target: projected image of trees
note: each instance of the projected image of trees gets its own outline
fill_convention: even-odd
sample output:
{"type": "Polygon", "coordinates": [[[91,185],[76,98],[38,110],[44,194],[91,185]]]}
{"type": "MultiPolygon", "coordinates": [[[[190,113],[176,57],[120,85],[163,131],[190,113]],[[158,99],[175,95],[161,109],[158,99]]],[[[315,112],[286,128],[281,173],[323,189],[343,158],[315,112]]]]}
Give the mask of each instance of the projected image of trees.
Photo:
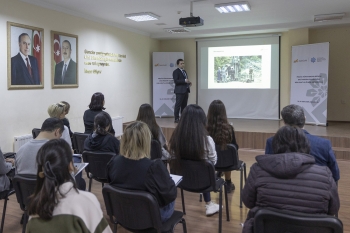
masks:
{"type": "Polygon", "coordinates": [[[262,71],[261,73],[262,56],[260,55],[258,56],[228,56],[214,57],[214,82],[217,83],[237,82],[252,83],[260,83],[261,81],[262,71]]]}

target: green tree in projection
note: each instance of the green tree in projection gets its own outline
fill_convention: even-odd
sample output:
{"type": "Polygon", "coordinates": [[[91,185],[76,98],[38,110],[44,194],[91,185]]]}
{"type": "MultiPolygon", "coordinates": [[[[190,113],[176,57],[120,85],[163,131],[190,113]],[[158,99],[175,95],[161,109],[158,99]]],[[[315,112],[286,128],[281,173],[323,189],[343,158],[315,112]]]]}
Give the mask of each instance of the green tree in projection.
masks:
{"type": "Polygon", "coordinates": [[[240,56],[240,67],[243,72],[246,70],[253,69],[254,73],[259,76],[261,75],[261,57],[260,55],[258,56],[240,56]]]}
{"type": "Polygon", "coordinates": [[[232,61],[232,57],[215,57],[214,60],[214,69],[216,72],[219,66],[220,68],[224,66],[230,65],[232,61]]]}

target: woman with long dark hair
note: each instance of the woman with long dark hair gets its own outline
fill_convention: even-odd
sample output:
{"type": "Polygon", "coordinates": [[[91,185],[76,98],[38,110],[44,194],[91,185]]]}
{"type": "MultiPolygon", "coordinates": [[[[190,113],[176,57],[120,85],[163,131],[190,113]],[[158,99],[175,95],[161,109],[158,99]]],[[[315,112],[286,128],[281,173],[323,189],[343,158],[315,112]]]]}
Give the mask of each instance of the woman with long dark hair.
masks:
{"type": "Polygon", "coordinates": [[[112,124],[112,121],[110,115],[106,112],[102,111],[95,116],[94,123],[94,129],[93,133],[88,136],[84,143],[84,150],[90,151],[103,152],[112,152],[118,155],[119,153],[119,148],[120,144],[118,139],[116,139],[113,135],[109,133],[109,130],[112,124]]]}
{"type": "MultiPolygon", "coordinates": [[[[207,119],[208,117],[207,129],[209,134],[213,139],[216,145],[220,146],[222,150],[225,149],[227,144],[232,144],[236,146],[237,152],[239,147],[236,141],[234,130],[233,126],[228,123],[225,105],[223,103],[221,100],[214,100],[210,105],[208,110],[207,119]]],[[[231,181],[231,171],[227,171],[229,172],[224,172],[225,176],[225,180],[227,184],[227,192],[229,193],[236,188],[231,181]]]]}
{"type": "MultiPolygon", "coordinates": [[[[90,104],[88,105],[89,109],[84,112],[83,121],[84,119],[85,132],[83,133],[87,134],[91,134],[93,132],[94,128],[94,119],[96,115],[106,109],[105,106],[104,108],[105,102],[104,96],[101,92],[97,92],[92,95],[90,104]]],[[[112,125],[109,130],[109,132],[113,135],[115,135],[115,132],[112,125]]]]}
{"type": "Polygon", "coordinates": [[[157,123],[155,117],[154,111],[151,105],[149,104],[142,104],[139,109],[138,115],[136,121],[141,121],[145,123],[146,123],[150,130],[152,135],[152,139],[153,139],[157,140],[160,144],[162,148],[162,160],[166,160],[170,158],[170,155],[167,150],[166,140],[162,130],[157,123]]]}
{"type": "Polygon", "coordinates": [[[310,150],[309,142],[302,129],[296,126],[289,126],[287,125],[280,128],[275,135],[272,142],[273,150],[275,154],[260,155],[256,157],[256,163],[251,166],[249,175],[245,186],[241,194],[243,203],[250,209],[242,233],[253,233],[254,214],[261,208],[271,207],[271,208],[314,214],[324,214],[335,215],[339,209],[339,198],[336,185],[331,172],[327,166],[320,166],[315,164],[315,158],[309,154],[310,150]]]}
{"type": "MultiPolygon", "coordinates": [[[[177,167],[176,169],[181,169],[179,166],[179,162],[181,159],[188,160],[195,160],[200,161],[204,159],[208,159],[210,161],[215,164],[217,160],[217,155],[215,149],[215,144],[212,138],[208,134],[206,129],[207,119],[203,110],[200,106],[192,104],[186,107],[183,112],[180,120],[178,124],[173,133],[169,143],[170,147],[170,153],[174,156],[176,160],[174,162],[177,167]]],[[[211,215],[217,213],[219,210],[219,205],[211,201],[210,193],[203,193],[203,196],[206,203],[206,215],[211,215]]]]}
{"type": "Polygon", "coordinates": [[[34,193],[30,198],[30,203],[28,207],[28,212],[30,216],[26,231],[27,233],[66,232],[112,232],[106,220],[104,219],[100,204],[97,199],[92,193],[83,191],[78,191],[72,174],[74,170],[72,159],[72,152],[67,142],[61,139],[53,139],[44,144],[38,152],[36,159],[38,168],[37,179],[37,184],[34,193]]]}
{"type": "Polygon", "coordinates": [[[144,122],[137,121],[130,124],[125,130],[121,140],[120,156],[114,156],[108,164],[107,167],[108,180],[110,185],[126,189],[147,191],[155,197],[158,203],[162,222],[168,220],[172,215],[174,211],[174,205],[177,193],[176,187],[167,170],[162,161],[158,160],[150,160],[151,138],[151,133],[148,127],[144,122]]]}

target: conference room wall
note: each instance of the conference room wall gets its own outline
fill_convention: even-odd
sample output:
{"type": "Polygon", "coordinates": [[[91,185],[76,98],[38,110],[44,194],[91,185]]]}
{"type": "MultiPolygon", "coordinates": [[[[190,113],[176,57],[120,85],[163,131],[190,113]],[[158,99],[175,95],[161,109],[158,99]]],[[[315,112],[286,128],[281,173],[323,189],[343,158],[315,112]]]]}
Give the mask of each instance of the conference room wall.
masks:
{"type": "Polygon", "coordinates": [[[42,122],[48,117],[47,109],[50,104],[65,100],[71,104],[71,109],[67,117],[70,121],[72,130],[78,132],[84,131],[82,116],[89,103],[93,93],[99,91],[105,94],[106,110],[112,116],[124,116],[124,122],[136,119],[139,106],[143,103],[151,103],[152,52],[159,52],[159,41],[146,36],[81,18],[29,4],[16,0],[0,0],[0,50],[2,54],[0,58],[0,97],[1,101],[0,128],[0,146],[3,151],[13,151],[13,137],[31,133],[32,128],[41,126],[42,122]],[[26,90],[7,90],[7,21],[44,28],[44,89],[26,90]],[[51,47],[50,30],[78,35],[79,43],[78,51],[79,65],[78,69],[79,75],[79,88],[61,89],[51,89],[51,47]],[[111,67],[84,66],[84,53],[85,49],[97,51],[127,54],[121,63],[110,63],[111,67]],[[85,74],[84,68],[102,70],[101,75],[85,74]]]}
{"type": "Polygon", "coordinates": [[[310,29],[310,43],[330,42],[329,67],[328,99],[328,121],[350,121],[350,28],[349,24],[344,26],[332,27],[326,28],[310,29]]]}

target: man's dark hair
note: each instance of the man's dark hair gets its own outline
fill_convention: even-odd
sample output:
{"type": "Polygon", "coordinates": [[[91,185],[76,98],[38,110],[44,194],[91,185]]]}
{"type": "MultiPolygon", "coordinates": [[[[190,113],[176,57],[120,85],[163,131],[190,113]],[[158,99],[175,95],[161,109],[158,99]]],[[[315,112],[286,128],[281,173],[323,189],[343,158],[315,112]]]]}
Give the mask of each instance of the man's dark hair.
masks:
{"type": "Polygon", "coordinates": [[[71,43],[67,40],[65,40],[61,43],[63,44],[65,42],[69,44],[69,47],[71,51],[71,43]]]}
{"type": "Polygon", "coordinates": [[[28,34],[27,33],[23,33],[19,35],[18,40],[19,44],[21,41],[21,37],[26,36],[28,36],[30,38],[28,34]]]}
{"type": "Polygon", "coordinates": [[[273,150],[274,154],[277,154],[293,152],[309,154],[310,150],[310,147],[309,142],[303,130],[297,126],[293,126],[285,125],[279,129],[273,138],[272,143],[273,150]]]}
{"type": "Polygon", "coordinates": [[[181,59],[178,59],[176,63],[178,66],[180,62],[185,60],[181,59]]]}
{"type": "Polygon", "coordinates": [[[292,126],[297,126],[301,128],[303,128],[305,124],[305,117],[303,109],[301,106],[293,104],[287,106],[282,109],[281,114],[285,124],[292,126]]]}
{"type": "Polygon", "coordinates": [[[57,129],[60,129],[61,134],[62,133],[64,129],[64,126],[63,121],[57,118],[47,118],[43,123],[40,131],[42,132],[43,131],[52,132],[57,129]]]}

